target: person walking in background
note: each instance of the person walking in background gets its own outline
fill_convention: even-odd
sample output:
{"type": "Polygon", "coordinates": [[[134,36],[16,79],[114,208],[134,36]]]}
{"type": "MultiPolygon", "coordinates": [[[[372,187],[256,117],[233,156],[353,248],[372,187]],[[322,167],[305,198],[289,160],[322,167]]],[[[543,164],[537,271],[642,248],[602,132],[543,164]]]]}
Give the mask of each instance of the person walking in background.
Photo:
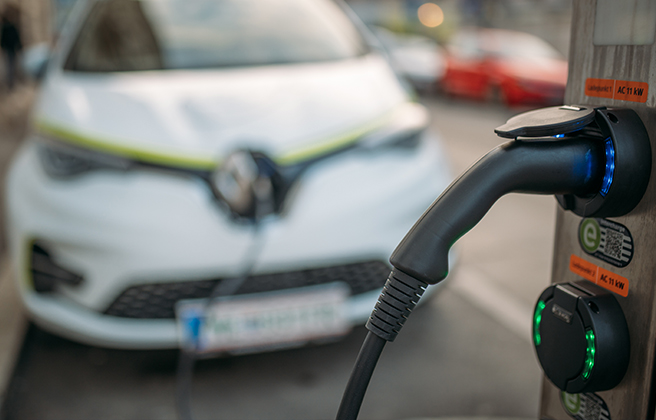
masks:
{"type": "Polygon", "coordinates": [[[6,81],[8,90],[11,91],[14,86],[17,74],[17,56],[22,48],[19,26],[19,10],[16,6],[9,4],[5,8],[0,20],[0,47],[3,53],[6,65],[6,81]]]}

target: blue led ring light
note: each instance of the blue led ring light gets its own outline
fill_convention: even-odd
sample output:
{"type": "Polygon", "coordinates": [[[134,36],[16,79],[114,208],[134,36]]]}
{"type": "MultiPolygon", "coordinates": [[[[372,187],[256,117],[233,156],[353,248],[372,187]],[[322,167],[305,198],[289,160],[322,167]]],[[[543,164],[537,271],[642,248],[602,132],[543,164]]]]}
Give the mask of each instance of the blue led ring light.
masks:
{"type": "MultiPolygon", "coordinates": [[[[563,208],[583,217],[616,217],[624,215],[633,210],[641,200],[649,183],[652,161],[652,152],[648,134],[641,119],[634,110],[626,108],[599,109],[594,122],[589,128],[581,132],[581,137],[597,138],[599,149],[598,158],[600,162],[597,181],[598,189],[596,194],[590,195],[565,194],[557,195],[557,199],[563,208]]],[[[579,137],[566,135],[565,140],[579,137]]]]}
{"type": "Polygon", "coordinates": [[[608,193],[612,184],[615,170],[615,149],[611,138],[610,137],[605,140],[605,155],[606,157],[605,172],[601,188],[600,193],[604,198],[608,193]]]}

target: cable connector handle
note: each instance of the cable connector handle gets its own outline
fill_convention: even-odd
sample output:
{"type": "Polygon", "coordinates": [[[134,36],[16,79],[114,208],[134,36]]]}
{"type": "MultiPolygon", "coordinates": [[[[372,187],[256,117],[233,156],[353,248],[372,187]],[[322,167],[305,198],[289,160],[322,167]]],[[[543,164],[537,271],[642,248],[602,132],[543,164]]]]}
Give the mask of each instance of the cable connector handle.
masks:
{"type": "Polygon", "coordinates": [[[369,319],[366,324],[366,328],[373,333],[387,341],[394,341],[405,322],[423,294],[428,284],[404,273],[395,268],[390,273],[382,292],[369,319]]]}

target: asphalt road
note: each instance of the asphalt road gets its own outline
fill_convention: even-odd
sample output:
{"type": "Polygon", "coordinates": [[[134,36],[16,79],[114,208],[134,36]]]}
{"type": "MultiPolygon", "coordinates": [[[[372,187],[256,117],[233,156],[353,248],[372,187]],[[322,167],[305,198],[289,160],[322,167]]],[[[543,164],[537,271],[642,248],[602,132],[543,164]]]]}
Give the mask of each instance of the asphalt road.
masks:
{"type": "MultiPolygon", "coordinates": [[[[530,341],[530,321],[533,302],[548,284],[555,210],[554,198],[511,195],[500,200],[477,227],[459,241],[460,262],[445,288],[414,313],[395,342],[387,345],[380,360],[361,411],[361,419],[402,419],[456,416],[493,416],[537,418],[540,372],[530,341]]],[[[4,409],[7,419],[175,419],[176,351],[120,351],[84,346],[51,335],[32,327],[29,331],[4,409]]],[[[341,341],[327,345],[268,353],[201,361],[196,364],[192,392],[195,419],[333,419],[365,330],[360,327],[341,341]]],[[[452,157],[454,171],[462,171],[481,155],[501,142],[492,131],[515,112],[497,106],[427,99],[435,127],[441,132],[447,153],[452,157]]]]}

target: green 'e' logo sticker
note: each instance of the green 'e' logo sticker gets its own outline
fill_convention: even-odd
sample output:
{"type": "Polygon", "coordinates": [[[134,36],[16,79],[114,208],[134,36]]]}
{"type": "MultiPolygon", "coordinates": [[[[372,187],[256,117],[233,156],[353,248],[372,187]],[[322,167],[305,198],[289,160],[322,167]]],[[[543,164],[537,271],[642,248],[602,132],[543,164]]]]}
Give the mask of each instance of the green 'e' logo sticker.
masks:
{"type": "Polygon", "coordinates": [[[601,239],[601,230],[599,225],[595,219],[590,218],[584,220],[581,224],[579,234],[580,242],[583,248],[589,253],[594,253],[599,247],[601,239]]]}
{"type": "Polygon", "coordinates": [[[565,408],[569,413],[574,415],[578,414],[580,410],[581,400],[579,394],[571,394],[564,392],[562,392],[561,396],[563,404],[565,408]]]}

